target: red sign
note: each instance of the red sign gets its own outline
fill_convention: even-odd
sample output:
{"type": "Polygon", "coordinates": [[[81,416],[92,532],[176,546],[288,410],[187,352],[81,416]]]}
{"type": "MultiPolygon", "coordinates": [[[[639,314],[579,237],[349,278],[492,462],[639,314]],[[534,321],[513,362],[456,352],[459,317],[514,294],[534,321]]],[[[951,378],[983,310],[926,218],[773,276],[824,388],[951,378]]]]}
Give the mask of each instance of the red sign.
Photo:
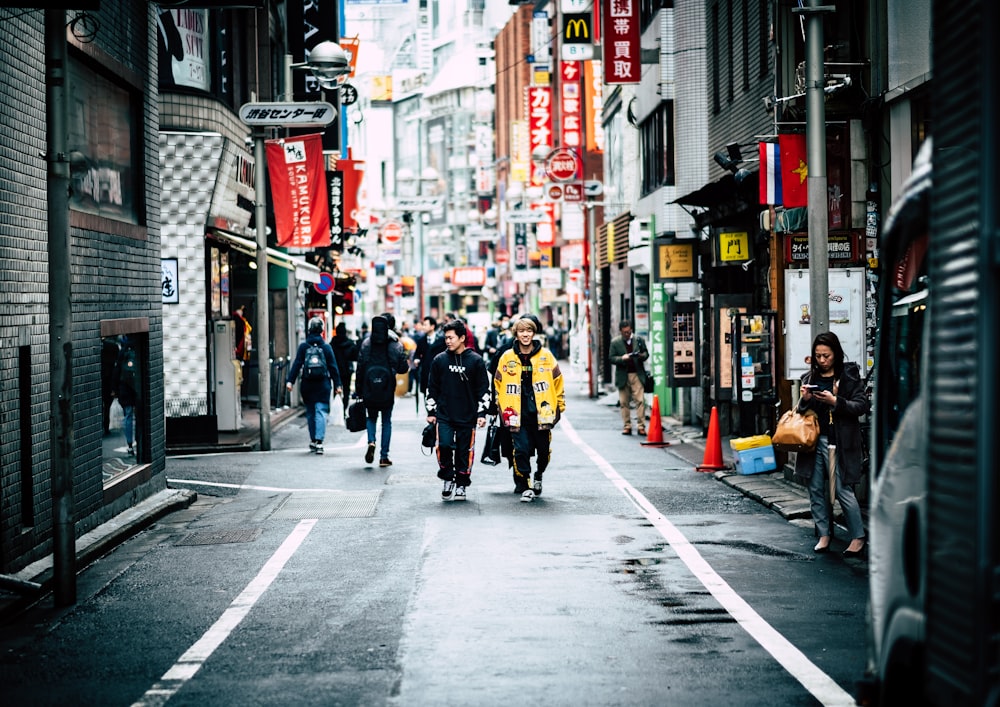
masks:
{"type": "Polygon", "coordinates": [[[604,78],[604,84],[638,84],[641,79],[641,68],[639,18],[639,0],[607,0],[603,5],[602,37],[604,78]]]}
{"type": "Polygon", "coordinates": [[[556,148],[549,156],[546,162],[546,173],[552,180],[560,182],[570,181],[578,178],[579,164],[576,154],[572,149],[566,148],[556,148]]]}
{"type": "MultiPolygon", "coordinates": [[[[552,146],[553,126],[552,95],[551,86],[526,86],[525,90],[526,94],[529,138],[529,153],[533,154],[536,148],[543,147],[548,147],[552,146]]],[[[532,161],[531,166],[531,184],[537,186],[544,183],[544,174],[536,162],[532,161]]]]}
{"type": "Polygon", "coordinates": [[[495,251],[494,257],[494,261],[498,264],[505,264],[509,262],[510,255],[508,250],[502,249],[504,250],[499,249],[495,251]]]}
{"type": "Polygon", "coordinates": [[[562,185],[564,192],[564,200],[568,202],[582,202],[584,198],[583,184],[579,182],[570,182],[562,185]]]}
{"type": "Polygon", "coordinates": [[[548,198],[554,201],[562,200],[563,195],[563,187],[557,184],[552,184],[547,187],[547,194],[548,198]]]}
{"type": "Polygon", "coordinates": [[[391,292],[394,297],[400,297],[402,294],[402,283],[397,283],[392,286],[391,292]]]}
{"type": "Polygon", "coordinates": [[[381,237],[384,242],[392,244],[398,243],[402,239],[403,231],[402,225],[396,221],[389,221],[382,225],[379,231],[381,237]]]}
{"type": "Polygon", "coordinates": [[[330,246],[330,217],[323,157],[322,137],[319,133],[266,141],[266,156],[275,216],[278,246],[307,249],[330,246]]]}
{"type": "Polygon", "coordinates": [[[452,284],[457,287],[480,287],[486,284],[486,269],[483,267],[457,267],[452,269],[451,278],[452,284]]]}
{"type": "Polygon", "coordinates": [[[581,278],[582,274],[582,270],[578,268],[571,268],[568,273],[569,280],[572,282],[576,282],[581,278]]]}
{"type": "Polygon", "coordinates": [[[560,66],[559,98],[560,102],[560,143],[565,146],[580,148],[583,138],[583,130],[582,121],[583,109],[581,91],[581,81],[582,71],[581,62],[575,61],[561,61],[560,66]]]}

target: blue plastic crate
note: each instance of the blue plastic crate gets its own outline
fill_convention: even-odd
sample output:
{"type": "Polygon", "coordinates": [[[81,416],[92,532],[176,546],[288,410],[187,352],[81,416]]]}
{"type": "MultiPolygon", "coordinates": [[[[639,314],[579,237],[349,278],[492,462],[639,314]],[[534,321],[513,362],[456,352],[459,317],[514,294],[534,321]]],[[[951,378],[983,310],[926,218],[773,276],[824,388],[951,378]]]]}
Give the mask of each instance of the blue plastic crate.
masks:
{"type": "Polygon", "coordinates": [[[735,455],[735,469],[738,474],[748,475],[767,472],[776,470],[777,466],[773,446],[768,445],[739,451],[735,455]]]}

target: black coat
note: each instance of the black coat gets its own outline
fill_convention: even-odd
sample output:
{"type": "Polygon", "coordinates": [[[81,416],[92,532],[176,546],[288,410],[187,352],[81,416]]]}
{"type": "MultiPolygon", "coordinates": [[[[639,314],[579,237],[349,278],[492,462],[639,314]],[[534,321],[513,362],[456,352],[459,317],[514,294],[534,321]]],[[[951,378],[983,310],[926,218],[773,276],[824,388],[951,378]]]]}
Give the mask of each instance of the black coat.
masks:
{"type": "Polygon", "coordinates": [[[329,403],[332,390],[336,388],[342,388],[341,378],[333,351],[320,334],[311,334],[300,344],[294,361],[285,382],[294,384],[300,370],[304,364],[306,350],[314,343],[321,345],[326,359],[328,375],[322,378],[304,379],[301,382],[300,390],[303,401],[308,404],[329,403]]]}
{"type": "MultiPolygon", "coordinates": [[[[856,484],[861,480],[863,459],[863,442],[859,418],[870,410],[870,403],[857,364],[848,362],[844,366],[844,370],[838,381],[837,402],[833,412],[834,435],[836,440],[836,458],[841,471],[841,480],[846,485],[856,484]]],[[[815,467],[815,452],[799,452],[796,457],[795,475],[803,481],[810,479],[815,467]]],[[[812,399],[808,401],[800,400],[798,408],[801,412],[811,409],[819,415],[829,415],[830,406],[812,399]]],[[[808,384],[814,375],[810,370],[803,375],[801,381],[808,384]]]]}

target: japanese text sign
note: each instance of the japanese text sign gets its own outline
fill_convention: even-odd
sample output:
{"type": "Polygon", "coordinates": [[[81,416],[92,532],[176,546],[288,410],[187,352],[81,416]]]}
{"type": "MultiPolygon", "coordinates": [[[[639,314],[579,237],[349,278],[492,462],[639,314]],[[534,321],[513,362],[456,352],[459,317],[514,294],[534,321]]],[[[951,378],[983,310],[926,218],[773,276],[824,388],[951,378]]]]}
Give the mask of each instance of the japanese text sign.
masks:
{"type": "Polygon", "coordinates": [[[639,22],[639,7],[638,0],[607,0],[602,3],[603,9],[602,37],[603,49],[604,82],[609,85],[639,83],[641,78],[641,62],[639,22]]]}

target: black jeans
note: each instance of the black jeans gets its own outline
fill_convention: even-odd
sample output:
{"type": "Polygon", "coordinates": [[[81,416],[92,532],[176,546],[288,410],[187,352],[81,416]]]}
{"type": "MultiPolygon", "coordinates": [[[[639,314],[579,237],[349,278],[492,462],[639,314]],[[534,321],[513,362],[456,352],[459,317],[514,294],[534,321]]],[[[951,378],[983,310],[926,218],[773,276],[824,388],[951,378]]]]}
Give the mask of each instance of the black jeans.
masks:
{"type": "Polygon", "coordinates": [[[531,454],[537,455],[536,479],[541,477],[547,468],[551,454],[550,446],[551,440],[551,430],[538,430],[537,415],[522,415],[522,426],[516,431],[511,431],[513,446],[513,475],[515,487],[520,490],[525,490],[530,487],[531,467],[531,454]]]}
{"type": "Polygon", "coordinates": [[[468,487],[471,483],[471,472],[475,454],[475,426],[461,425],[439,420],[437,424],[438,441],[437,448],[437,457],[439,466],[438,477],[445,480],[454,480],[458,486],[468,487]]]}

